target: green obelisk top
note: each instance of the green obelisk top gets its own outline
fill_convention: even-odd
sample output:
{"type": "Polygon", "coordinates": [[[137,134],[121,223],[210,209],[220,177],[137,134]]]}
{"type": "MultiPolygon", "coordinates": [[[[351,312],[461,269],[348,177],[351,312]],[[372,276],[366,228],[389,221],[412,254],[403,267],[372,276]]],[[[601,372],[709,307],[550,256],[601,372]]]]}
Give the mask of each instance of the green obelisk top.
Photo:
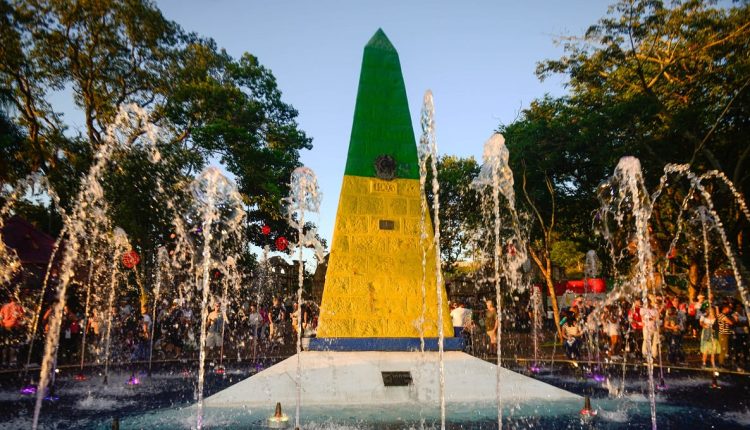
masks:
{"type": "Polygon", "coordinates": [[[417,151],[403,78],[398,53],[382,30],[380,28],[365,46],[346,167],[345,175],[370,177],[414,179],[419,179],[417,151]]]}

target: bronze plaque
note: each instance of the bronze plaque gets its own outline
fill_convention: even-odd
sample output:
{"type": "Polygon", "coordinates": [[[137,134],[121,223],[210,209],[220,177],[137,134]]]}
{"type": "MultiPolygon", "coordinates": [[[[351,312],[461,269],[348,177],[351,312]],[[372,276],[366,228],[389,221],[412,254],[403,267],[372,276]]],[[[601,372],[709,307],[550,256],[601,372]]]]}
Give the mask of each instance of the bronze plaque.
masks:
{"type": "Polygon", "coordinates": [[[411,385],[412,381],[411,375],[409,371],[382,371],[381,373],[383,378],[384,386],[388,387],[391,386],[407,386],[411,385]]]}
{"type": "Polygon", "coordinates": [[[395,221],[391,220],[379,220],[379,226],[380,230],[394,230],[395,228],[395,221]]]}
{"type": "Polygon", "coordinates": [[[384,154],[377,157],[374,162],[374,166],[376,171],[376,176],[381,179],[386,180],[391,180],[395,178],[397,168],[395,159],[391,155],[384,154]]]}

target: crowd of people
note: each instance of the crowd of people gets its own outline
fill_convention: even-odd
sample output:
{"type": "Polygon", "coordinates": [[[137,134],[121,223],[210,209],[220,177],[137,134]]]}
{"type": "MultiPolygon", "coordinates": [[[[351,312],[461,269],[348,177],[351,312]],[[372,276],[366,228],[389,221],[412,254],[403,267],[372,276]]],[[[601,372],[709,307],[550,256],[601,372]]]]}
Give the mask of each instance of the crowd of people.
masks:
{"type": "Polygon", "coordinates": [[[731,298],[716,300],[700,294],[692,302],[675,295],[669,296],[648,295],[647,300],[635,299],[631,302],[623,298],[611,304],[599,306],[579,295],[571,306],[561,312],[561,325],[566,355],[571,359],[580,359],[585,348],[587,354],[605,356],[609,360],[631,359],[644,360],[650,355],[657,362],[664,360],[671,364],[685,364],[687,358],[683,344],[685,338],[698,340],[702,367],[718,367],[735,370],[748,369],[748,345],[749,335],[748,318],[742,303],[731,298]]]}
{"type": "MultiPolygon", "coordinates": [[[[661,296],[649,295],[645,303],[640,298],[629,301],[623,298],[604,305],[592,298],[578,296],[569,307],[560,310],[560,326],[565,354],[569,359],[646,360],[650,354],[657,363],[684,364],[688,358],[684,346],[685,340],[693,339],[692,345],[699,345],[697,356],[701,365],[736,370],[748,369],[750,333],[747,314],[739,301],[730,298],[716,299],[699,294],[695,300],[690,301],[675,295],[661,296]]],[[[192,303],[179,299],[160,302],[156,312],[139,302],[138,297],[122,297],[109,312],[93,306],[88,315],[76,303],[64,307],[58,351],[58,364],[73,364],[79,362],[83,352],[86,362],[102,362],[106,355],[113,362],[145,361],[153,355],[153,359],[185,359],[197,356],[201,328],[200,310],[192,303]],[[105,342],[108,331],[111,342],[105,342]]],[[[246,302],[223,309],[218,301],[212,302],[207,311],[205,342],[210,360],[231,354],[239,359],[277,354],[295,344],[298,330],[305,337],[315,337],[318,309],[314,302],[303,302],[301,307],[291,298],[274,297],[269,303],[246,302]]],[[[466,352],[474,352],[478,334],[488,351],[496,351],[498,324],[513,331],[529,331],[532,324],[547,317],[547,335],[556,331],[552,312],[533,311],[518,300],[502,308],[502,319],[493,300],[469,304],[457,299],[451,303],[450,316],[456,337],[463,337],[466,352]]],[[[2,331],[0,365],[13,368],[22,366],[31,341],[35,352],[33,363],[38,361],[44,335],[49,329],[52,303],[40,317],[36,336],[31,336],[33,316],[31,309],[11,294],[0,308],[2,331]]]]}
{"type": "MultiPolygon", "coordinates": [[[[102,363],[106,355],[111,362],[126,362],[167,359],[188,359],[197,356],[200,341],[201,317],[200,310],[193,304],[180,299],[162,301],[154,314],[152,307],[141,304],[137,297],[123,297],[109,310],[91,307],[87,315],[83,307],[73,303],[63,307],[57,356],[57,364],[77,364],[84,358],[87,363],[102,363]]],[[[285,345],[294,345],[301,316],[302,320],[301,335],[314,338],[317,324],[317,306],[311,302],[303,302],[301,307],[290,298],[273,297],[270,303],[245,302],[234,306],[222,307],[219,301],[212,302],[207,309],[205,343],[209,359],[218,359],[221,354],[235,356],[239,359],[276,353],[285,345]]],[[[32,363],[39,363],[45,335],[49,331],[54,302],[47,304],[39,319],[37,332],[33,337],[34,305],[21,303],[15,295],[9,295],[0,308],[0,320],[2,327],[0,366],[7,368],[18,368],[24,365],[30,347],[32,347],[32,363]]]]}
{"type": "MultiPolygon", "coordinates": [[[[624,298],[605,303],[601,298],[577,296],[569,306],[560,309],[559,330],[565,355],[571,360],[646,361],[649,355],[658,363],[709,367],[744,371],[750,368],[750,327],[745,309],[740,301],[729,297],[713,299],[699,293],[693,301],[676,295],[649,295],[645,302],[639,298],[628,300],[624,298]]],[[[493,354],[497,347],[498,326],[502,325],[504,333],[531,333],[533,324],[539,324],[537,335],[544,338],[556,337],[557,333],[552,307],[534,312],[532,300],[526,305],[523,300],[508,302],[502,309],[502,318],[498,318],[498,309],[492,299],[470,304],[458,299],[452,302],[450,314],[456,337],[463,337],[467,352],[493,354]]],[[[514,342],[512,335],[507,341],[514,342]]]]}

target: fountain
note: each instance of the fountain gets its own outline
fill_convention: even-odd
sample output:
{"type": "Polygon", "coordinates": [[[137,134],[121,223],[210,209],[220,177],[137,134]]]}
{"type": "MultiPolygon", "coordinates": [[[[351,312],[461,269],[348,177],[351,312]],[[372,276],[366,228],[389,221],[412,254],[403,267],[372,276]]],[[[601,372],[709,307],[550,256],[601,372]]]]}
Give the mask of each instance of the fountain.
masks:
{"type": "MultiPolygon", "coordinates": [[[[302,365],[301,360],[303,320],[303,290],[304,270],[303,249],[308,246],[315,249],[319,261],[324,260],[324,249],[317,237],[316,227],[308,227],[305,233],[305,216],[306,212],[318,213],[321,197],[318,187],[317,179],[313,171],[306,167],[298,167],[292,173],[290,183],[290,195],[284,199],[287,215],[287,220],[291,227],[297,230],[297,241],[296,248],[299,266],[298,272],[297,305],[297,314],[291,318],[297,318],[296,345],[297,366],[296,373],[296,396],[295,425],[298,429],[300,425],[300,413],[302,390],[302,365]]],[[[281,406],[277,404],[279,414],[281,406]]]]}
{"type": "Polygon", "coordinates": [[[483,162],[478,176],[471,184],[483,194],[483,216],[486,225],[493,225],[494,246],[490,254],[494,264],[493,280],[496,297],[498,325],[497,342],[497,370],[496,374],[498,426],[502,428],[502,416],[503,400],[501,395],[502,389],[502,343],[503,297],[501,285],[501,277],[505,280],[508,291],[515,292],[524,289],[521,268],[527,260],[525,242],[520,230],[520,223],[515,206],[515,198],[513,173],[508,165],[509,153],[502,135],[498,133],[492,135],[484,145],[483,162]],[[504,237],[501,233],[501,194],[506,204],[510,223],[510,233],[504,237]]]}
{"type": "Polygon", "coordinates": [[[120,229],[116,229],[114,233],[113,246],[112,270],[106,310],[107,320],[105,336],[105,342],[104,357],[105,361],[103,382],[106,386],[108,382],[108,374],[110,358],[110,348],[112,336],[112,326],[115,310],[114,303],[118,292],[117,288],[118,282],[120,263],[119,265],[120,257],[124,251],[130,247],[125,232],[120,229]]]}
{"type": "MultiPolygon", "coordinates": [[[[333,408],[354,415],[387,405],[388,412],[425,420],[433,418],[444,428],[455,417],[465,418],[467,409],[499,426],[515,424],[513,414],[524,410],[536,415],[541,405],[554,416],[576,416],[582,402],[579,396],[504,368],[502,323],[498,327],[497,363],[486,362],[461,352],[461,339],[451,336],[450,322],[444,317],[447,301],[440,264],[440,209],[433,93],[426,92],[421,116],[422,136],[416,146],[397,52],[380,30],[366,46],[353,127],[335,227],[317,338],[303,345],[302,312],[298,314],[296,355],[210,396],[206,396],[206,361],[210,303],[216,303],[225,322],[241,280],[239,264],[245,216],[242,200],[234,184],[216,168],[205,169],[190,185],[192,204],[182,211],[157,180],[157,187],[173,216],[172,248],[159,248],[152,278],[135,278],[137,284],[153,283],[152,321],[156,322],[159,299],[177,295],[180,303],[196,304],[200,311],[196,391],[189,426],[205,428],[218,413],[225,422],[263,414],[262,425],[283,426],[291,419],[282,413],[280,404],[295,404],[294,425],[300,427],[333,408]],[[424,193],[428,169],[432,171],[432,213],[424,193]]],[[[111,347],[118,342],[113,332],[113,307],[125,274],[119,263],[130,248],[125,231],[110,225],[99,181],[111,153],[122,148],[122,131],[111,130],[84,182],[77,207],[64,216],[65,227],[54,254],[60,253],[63,268],[45,353],[33,425],[36,429],[41,406],[55,375],[55,356],[66,289],[78,259],[87,263],[84,315],[97,309],[97,298],[105,300],[104,381],[110,379],[111,347]]],[[[502,135],[493,134],[485,145],[482,170],[474,185],[482,194],[493,273],[488,279],[493,285],[501,319],[507,292],[525,292],[526,245],[515,203],[513,174],[508,165],[509,154],[502,135]]],[[[613,257],[625,259],[616,253],[611,225],[623,228],[632,220],[632,270],[619,274],[617,261],[613,266],[618,288],[604,303],[628,294],[645,298],[657,288],[655,273],[660,270],[651,246],[649,220],[667,179],[650,195],[645,188],[638,160],[625,157],[617,166],[614,177],[603,188],[602,227],[613,257]]],[[[738,267],[704,182],[717,179],[727,185],[736,198],[741,197],[732,184],[715,171],[697,177],[684,166],[667,166],[664,175],[686,178],[690,189],[680,209],[679,229],[670,248],[691,228],[702,233],[703,254],[709,254],[709,235],[718,235],[732,268],[738,267]],[[689,203],[699,197],[701,205],[695,209],[689,203]]],[[[320,196],[314,171],[302,166],[292,173],[289,196],[283,201],[290,226],[297,231],[297,239],[291,250],[298,257],[297,302],[302,304],[304,248],[313,248],[321,261],[323,249],[306,220],[319,209],[320,196]]],[[[534,357],[530,370],[539,374],[539,334],[542,310],[541,290],[530,290],[534,357]]],[[[652,427],[656,427],[654,352],[647,351],[649,410],[652,427]]],[[[132,108],[116,125],[125,128],[144,127],[146,116],[132,108]]],[[[586,254],[585,283],[599,273],[595,251],[586,254]]],[[[579,415],[587,426],[597,413],[587,398],[579,415]]],[[[131,372],[126,386],[141,390],[147,382],[131,372]]],[[[11,253],[1,250],[7,264],[1,276],[8,277],[14,269],[11,253]]],[[[227,379],[222,341],[216,371],[227,379]]],[[[149,376],[154,356],[154,323],[148,345],[149,376]]],[[[747,293],[739,273],[736,278],[746,307],[747,293]]],[[[262,271],[267,270],[269,247],[263,247],[262,271]]],[[[83,370],[86,337],[81,342],[81,366],[83,370]]],[[[155,142],[155,130],[147,129],[146,140],[155,142]]],[[[737,200],[742,213],[748,217],[745,201],[737,200]]],[[[169,426],[174,412],[163,411],[169,426]]],[[[221,325],[220,340],[224,339],[225,323],[221,325]]],[[[152,161],[158,162],[158,152],[153,152],[152,161]]]]}
{"type": "Polygon", "coordinates": [[[215,269],[222,273],[232,269],[227,267],[228,263],[234,264],[235,258],[224,249],[228,239],[236,239],[240,244],[241,229],[245,214],[242,204],[242,200],[234,184],[227,179],[217,168],[212,167],[205,170],[196,178],[191,187],[194,199],[194,210],[201,222],[199,230],[202,241],[202,261],[194,276],[201,281],[197,286],[201,292],[201,322],[199,348],[197,395],[197,428],[201,429],[203,425],[204,388],[207,328],[207,323],[211,293],[211,270],[215,269]]]}
{"type": "MultiPolygon", "coordinates": [[[[95,154],[93,163],[82,183],[76,202],[72,211],[64,217],[64,225],[61,239],[65,238],[65,245],[60,265],[60,271],[56,302],[53,308],[49,322],[49,331],[46,338],[32,427],[37,428],[42,404],[47,392],[50,381],[53,378],[63,312],[66,304],[68,286],[74,274],[74,268],[79,252],[86,242],[89,231],[108,231],[107,207],[102,186],[100,182],[105,169],[114,151],[131,147],[140,144],[145,146],[150,145],[157,140],[155,128],[148,123],[148,116],[145,111],[135,106],[128,105],[122,108],[111,126],[107,128],[106,138],[95,154]],[[145,135],[145,137],[133,139],[133,136],[145,135]]],[[[159,157],[153,156],[152,161],[157,162],[159,157]]]]}
{"type": "MultiPolygon", "coordinates": [[[[422,134],[418,148],[420,175],[421,202],[426,202],[424,194],[424,185],[426,181],[426,170],[425,166],[429,159],[432,176],[433,211],[435,220],[433,238],[435,269],[435,279],[437,303],[438,347],[440,413],[441,428],[445,429],[445,381],[444,348],[445,337],[443,319],[443,294],[442,265],[440,257],[440,223],[439,186],[437,165],[438,155],[435,130],[433,93],[429,90],[425,92],[421,116],[422,134]]],[[[430,237],[426,233],[428,226],[423,203],[422,207],[420,233],[420,241],[422,248],[422,256],[423,288],[426,278],[426,249],[429,244],[424,242],[430,237]]],[[[422,314],[420,321],[420,344],[422,352],[424,352],[424,337],[423,333],[424,315],[426,308],[426,298],[423,293],[422,314]]]]}
{"type": "MultiPolygon", "coordinates": [[[[635,297],[641,299],[645,307],[652,306],[653,297],[662,287],[663,272],[657,267],[652,243],[650,221],[657,203],[667,185],[667,180],[685,178],[688,183],[688,189],[679,207],[679,213],[675,222],[678,226],[665,256],[674,255],[678,241],[685,232],[686,213],[694,212],[693,223],[698,226],[706,276],[706,288],[710,301],[713,295],[711,289],[709,259],[710,254],[708,232],[714,230],[719,237],[727,260],[733,271],[739,293],[746,310],[748,309],[748,294],[732,250],[711,197],[702,182],[707,179],[718,178],[729,188],[742,213],[749,219],[746,204],[733,185],[723,174],[713,171],[698,176],[691,172],[687,165],[667,165],[655,191],[649,194],[645,186],[639,160],[633,157],[623,157],[619,162],[612,177],[600,187],[599,194],[602,205],[597,217],[602,235],[608,244],[613,262],[614,277],[618,280],[618,285],[605,301],[604,306],[622,297],[635,297]],[[634,259],[627,274],[623,275],[618,272],[619,263],[627,260],[632,255],[634,259]],[[615,245],[617,234],[626,238],[627,245],[623,252],[618,252],[615,245]],[[700,205],[689,211],[691,201],[698,201],[700,205]]],[[[659,338],[659,325],[653,331],[644,330],[644,350],[648,371],[648,394],[650,406],[652,428],[657,429],[656,400],[656,386],[654,380],[654,356],[658,354],[660,373],[659,388],[666,389],[661,362],[661,353],[653,348],[650,338],[659,338]]],[[[643,320],[648,323],[648,310],[643,320]]],[[[625,370],[623,361],[623,387],[625,370]]]]}
{"type": "Polygon", "coordinates": [[[168,259],[168,252],[165,247],[160,247],[157,252],[157,265],[153,298],[153,302],[151,320],[151,330],[149,338],[148,376],[151,376],[153,360],[154,336],[157,323],[157,311],[160,297],[162,282],[168,259]]]}
{"type": "MultiPolygon", "coordinates": [[[[21,391],[36,396],[32,428],[38,428],[43,401],[53,397],[54,380],[57,373],[56,362],[62,316],[66,305],[67,291],[83,256],[87,267],[82,295],[85,302],[83,313],[86,323],[95,315],[103,315],[103,384],[110,383],[110,365],[113,358],[115,302],[121,291],[120,283],[127,280],[121,268],[121,261],[129,269],[138,262],[126,263],[134,258],[125,231],[111,225],[101,183],[114,153],[135,147],[144,150],[152,163],[158,163],[161,157],[154,144],[160,137],[160,132],[148,120],[148,113],[136,106],[128,105],[122,108],[107,131],[106,137],[94,156],[94,162],[82,183],[76,203],[70,213],[63,213],[63,230],[53,249],[28,335],[30,343],[38,327],[45,291],[51,277],[53,261],[59,261],[59,274],[57,282],[57,300],[51,309],[38,387],[30,384],[21,391]],[[110,269],[103,280],[106,266],[110,269]]],[[[173,212],[174,232],[171,236],[175,245],[172,252],[160,247],[156,257],[157,263],[151,317],[155,322],[162,283],[174,283],[174,271],[187,269],[188,282],[182,282],[176,292],[183,301],[192,297],[192,286],[202,293],[200,352],[196,395],[198,407],[197,426],[202,427],[201,410],[205,372],[207,303],[211,293],[211,272],[216,271],[226,273],[222,298],[222,312],[226,313],[228,299],[227,286],[240,286],[235,257],[242,247],[241,227],[244,217],[241,198],[234,185],[215,168],[208,168],[190,185],[195,204],[183,215],[177,211],[174,200],[162,187],[162,178],[157,174],[157,191],[164,197],[168,209],[173,212]],[[197,256],[196,247],[202,247],[202,253],[197,256]],[[190,238],[196,232],[199,236],[190,238]]],[[[40,181],[34,176],[12,191],[1,212],[6,215],[19,195],[40,181]]],[[[80,344],[80,370],[74,380],[83,381],[88,379],[83,372],[86,353],[86,326],[80,344]]],[[[147,355],[149,376],[152,368],[155,323],[152,322],[147,355]]],[[[141,380],[133,373],[126,383],[129,387],[140,385],[141,380]]],[[[138,272],[134,271],[139,290],[143,295],[144,285],[138,272]]],[[[15,265],[3,265],[3,276],[10,276],[15,265]]],[[[3,256],[11,262],[12,253],[3,248],[3,256]]],[[[48,194],[56,202],[56,195],[49,189],[48,194]]],[[[27,364],[33,353],[29,347],[27,364]]]]}
{"type": "MultiPolygon", "coordinates": [[[[246,211],[234,184],[216,168],[207,168],[190,185],[194,204],[182,212],[157,184],[173,217],[172,248],[161,247],[155,257],[157,270],[145,282],[153,282],[152,322],[148,353],[149,376],[154,356],[154,332],[159,300],[175,294],[180,303],[197,304],[201,317],[194,407],[185,409],[192,415],[179,424],[199,428],[238,423],[262,416],[250,425],[285,426],[291,419],[282,413],[280,404],[295,403],[295,426],[332,411],[377,421],[384,417],[399,423],[434,419],[445,429],[447,418],[481,415],[495,426],[515,425],[513,414],[528,411],[530,415],[573,416],[588,425],[597,412],[587,396],[583,410],[579,396],[504,368],[502,324],[498,330],[497,363],[489,363],[461,352],[461,340],[451,335],[439,256],[440,209],[433,93],[426,92],[421,117],[423,135],[415,144],[397,52],[380,30],[366,46],[347,163],[341,191],[317,337],[304,349],[300,311],[295,355],[213,395],[205,395],[209,303],[218,303],[225,322],[241,280],[239,262],[246,211]],[[429,212],[424,192],[428,168],[432,171],[433,213],[429,212]]],[[[78,206],[65,218],[64,241],[72,246],[58,247],[63,267],[45,353],[33,425],[36,429],[42,404],[55,373],[55,356],[66,289],[78,258],[88,264],[84,315],[98,308],[95,298],[105,299],[106,326],[103,381],[109,380],[111,348],[117,341],[112,329],[113,304],[121,289],[121,256],[130,249],[125,231],[110,225],[99,182],[109,154],[121,146],[114,130],[85,180],[78,206]]],[[[487,280],[494,284],[500,319],[507,292],[525,292],[526,248],[521,223],[516,212],[513,177],[503,136],[496,133],[486,142],[481,173],[474,185],[484,196],[482,208],[489,234],[493,273],[487,280]]],[[[646,191],[637,159],[625,158],[619,163],[612,180],[603,188],[602,226],[612,254],[617,256],[611,226],[624,227],[633,220],[632,270],[618,277],[617,290],[604,303],[628,293],[644,298],[657,287],[655,276],[659,269],[650,240],[649,221],[666,179],[652,195],[646,191]]],[[[698,177],[682,166],[668,166],[664,175],[682,176],[691,188],[681,208],[678,232],[671,245],[675,248],[680,234],[693,227],[701,232],[705,255],[711,234],[719,235],[729,260],[734,259],[704,182],[718,178],[739,196],[732,184],[715,171],[698,177]],[[702,205],[694,209],[688,204],[697,195],[702,205]]],[[[304,166],[293,171],[289,195],[284,201],[288,223],[298,232],[292,251],[299,260],[297,302],[302,303],[304,248],[314,248],[320,260],[323,249],[306,220],[318,210],[320,195],[314,173],[304,166]]],[[[530,290],[534,355],[531,369],[538,368],[542,292],[530,290]]],[[[126,426],[174,426],[179,412],[173,408],[153,416],[126,417],[126,426]]],[[[654,355],[648,351],[649,414],[653,428],[656,424],[654,355]]],[[[598,267],[594,252],[586,254],[586,280],[597,275],[598,267]]],[[[148,382],[130,371],[127,386],[141,390],[148,382]]],[[[222,341],[217,371],[226,379],[222,341]]],[[[261,272],[267,270],[269,248],[264,246],[261,272]]],[[[746,307],[746,290],[738,273],[737,280],[746,307]]],[[[221,325],[220,340],[224,340],[226,323],[221,325]]],[[[748,217],[746,205],[739,200],[741,211],[748,217]]]]}

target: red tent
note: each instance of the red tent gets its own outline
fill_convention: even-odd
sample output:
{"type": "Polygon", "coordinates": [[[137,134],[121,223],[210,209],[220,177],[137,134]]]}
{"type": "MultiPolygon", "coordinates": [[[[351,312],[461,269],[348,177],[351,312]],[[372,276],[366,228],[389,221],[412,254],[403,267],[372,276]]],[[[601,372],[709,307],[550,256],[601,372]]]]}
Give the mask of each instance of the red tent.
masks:
{"type": "Polygon", "coordinates": [[[557,296],[563,295],[567,291],[571,291],[577,294],[594,293],[602,293],[606,292],[606,281],[602,278],[589,278],[591,279],[579,280],[571,280],[560,282],[555,285],[555,292],[557,296]]]}
{"type": "Polygon", "coordinates": [[[8,219],[2,229],[2,239],[7,247],[14,249],[19,259],[24,266],[34,264],[42,265],[46,266],[51,256],[55,241],[52,237],[37,229],[26,220],[17,215],[8,219]]]}

